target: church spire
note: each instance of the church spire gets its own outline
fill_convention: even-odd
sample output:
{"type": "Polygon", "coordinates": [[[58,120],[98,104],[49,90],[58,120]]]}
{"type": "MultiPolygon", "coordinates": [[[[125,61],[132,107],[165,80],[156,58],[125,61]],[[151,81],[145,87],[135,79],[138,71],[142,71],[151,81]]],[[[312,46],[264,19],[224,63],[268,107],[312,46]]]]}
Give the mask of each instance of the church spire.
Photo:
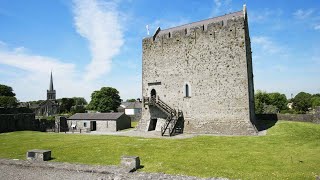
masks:
{"type": "Polygon", "coordinates": [[[49,90],[47,90],[47,100],[56,100],[56,91],[54,90],[53,83],[52,71],[51,70],[50,82],[49,86],[49,90]]]}
{"type": "Polygon", "coordinates": [[[52,71],[51,72],[50,83],[49,87],[49,91],[53,91],[54,90],[53,86],[53,82],[52,71]]]}

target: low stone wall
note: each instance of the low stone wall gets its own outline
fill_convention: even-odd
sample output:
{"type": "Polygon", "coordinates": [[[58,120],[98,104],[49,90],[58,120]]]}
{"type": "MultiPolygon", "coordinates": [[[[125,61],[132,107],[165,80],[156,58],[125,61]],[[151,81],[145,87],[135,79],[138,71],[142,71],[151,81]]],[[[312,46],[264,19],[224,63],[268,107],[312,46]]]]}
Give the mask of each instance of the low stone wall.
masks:
{"type": "Polygon", "coordinates": [[[320,124],[320,114],[256,114],[256,119],[259,120],[274,120],[272,121],[279,120],[295,121],[304,122],[309,122],[313,123],[320,124]]]}
{"type": "Polygon", "coordinates": [[[35,119],[35,114],[33,113],[19,113],[15,114],[0,114],[0,133],[16,131],[28,130],[41,131],[45,131],[48,129],[54,129],[54,121],[43,119],[37,120],[39,119],[35,119]]]}
{"type": "Polygon", "coordinates": [[[17,114],[0,114],[0,133],[7,132],[23,130],[36,130],[34,124],[35,126],[35,114],[33,113],[21,113],[17,114]]]}

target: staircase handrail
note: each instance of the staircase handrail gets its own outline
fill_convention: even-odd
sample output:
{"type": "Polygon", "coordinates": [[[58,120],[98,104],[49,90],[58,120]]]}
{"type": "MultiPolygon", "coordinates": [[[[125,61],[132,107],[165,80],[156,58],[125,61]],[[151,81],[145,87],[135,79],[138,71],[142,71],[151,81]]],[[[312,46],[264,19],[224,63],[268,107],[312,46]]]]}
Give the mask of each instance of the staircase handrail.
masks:
{"type": "Polygon", "coordinates": [[[154,105],[168,115],[165,122],[161,127],[161,135],[163,136],[167,129],[169,130],[169,136],[173,135],[174,131],[175,133],[175,128],[178,118],[182,116],[182,112],[173,108],[172,108],[167,104],[160,99],[159,96],[156,96],[154,95],[150,97],[143,97],[144,102],[145,104],[154,105]]]}

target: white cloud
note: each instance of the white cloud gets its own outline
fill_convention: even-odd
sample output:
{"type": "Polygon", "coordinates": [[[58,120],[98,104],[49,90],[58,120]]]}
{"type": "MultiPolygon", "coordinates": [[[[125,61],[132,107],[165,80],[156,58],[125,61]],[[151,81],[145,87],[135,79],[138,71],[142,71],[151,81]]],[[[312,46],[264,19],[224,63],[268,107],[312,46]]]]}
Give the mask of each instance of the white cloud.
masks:
{"type": "Polygon", "coordinates": [[[63,72],[67,71],[69,72],[74,70],[74,65],[72,64],[62,63],[62,62],[58,60],[53,58],[35,55],[30,55],[23,53],[20,52],[15,49],[12,51],[0,51],[0,63],[8,65],[31,72],[46,73],[50,72],[50,69],[53,68],[63,72]]]}
{"type": "Polygon", "coordinates": [[[320,24],[314,26],[314,30],[320,30],[320,24]]]}
{"type": "Polygon", "coordinates": [[[107,2],[96,0],[74,0],[74,15],[75,26],[77,31],[80,35],[88,40],[89,44],[89,48],[92,56],[91,63],[87,66],[86,73],[84,78],[89,81],[96,79],[100,77],[106,73],[110,71],[111,67],[112,60],[120,51],[120,49],[124,42],[122,28],[120,22],[120,16],[116,9],[116,4],[113,2],[107,2]]]}
{"type": "Polygon", "coordinates": [[[2,63],[4,65],[10,66],[12,73],[8,73],[7,71],[0,71],[0,75],[1,73],[9,77],[5,80],[8,85],[12,86],[15,91],[17,98],[23,101],[29,100],[33,100],[42,99],[46,99],[46,90],[49,86],[49,79],[50,71],[53,70],[54,80],[54,86],[57,91],[57,97],[66,97],[81,96],[89,99],[90,94],[94,90],[95,86],[94,84],[86,83],[85,87],[82,82],[78,80],[82,78],[81,77],[75,68],[75,65],[70,63],[65,63],[57,59],[49,57],[30,54],[26,53],[24,48],[14,48],[10,49],[6,48],[7,49],[0,49],[0,68],[2,63]]]}
{"type": "Polygon", "coordinates": [[[261,36],[254,36],[251,41],[252,43],[252,47],[255,49],[259,50],[259,52],[262,52],[271,54],[282,53],[284,52],[284,48],[279,45],[271,40],[269,37],[261,36]]]}
{"type": "Polygon", "coordinates": [[[301,9],[299,9],[293,13],[294,17],[298,19],[305,19],[311,16],[314,11],[313,9],[309,9],[305,10],[301,9]]]}
{"type": "Polygon", "coordinates": [[[283,14],[283,10],[279,9],[269,9],[268,8],[261,10],[257,11],[253,10],[248,12],[249,20],[251,22],[257,23],[261,23],[269,20],[273,21],[278,19],[278,17],[279,17],[283,14]]]}
{"type": "Polygon", "coordinates": [[[232,2],[232,0],[215,0],[213,1],[214,5],[214,6],[211,13],[210,17],[215,17],[213,16],[221,15],[222,12],[231,12],[232,10],[231,6],[232,2]]]}
{"type": "Polygon", "coordinates": [[[2,41],[0,41],[0,49],[1,49],[6,46],[6,43],[2,41]]]}

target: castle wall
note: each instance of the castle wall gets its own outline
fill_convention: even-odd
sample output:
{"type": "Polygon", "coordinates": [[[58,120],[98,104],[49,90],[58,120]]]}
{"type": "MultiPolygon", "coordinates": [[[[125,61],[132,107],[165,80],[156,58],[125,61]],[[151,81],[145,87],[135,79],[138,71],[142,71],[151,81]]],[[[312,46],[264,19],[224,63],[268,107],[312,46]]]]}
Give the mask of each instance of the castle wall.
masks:
{"type": "MultiPolygon", "coordinates": [[[[184,118],[184,133],[235,134],[243,135],[252,134],[256,132],[251,123],[254,119],[253,93],[251,53],[247,52],[250,48],[250,41],[248,38],[248,29],[243,17],[238,14],[243,12],[237,12],[234,17],[226,19],[219,19],[213,22],[201,25],[181,27],[162,31],[154,38],[152,37],[143,39],[143,53],[142,90],[143,96],[150,97],[151,90],[155,89],[158,97],[172,107],[183,111],[184,118]],[[188,84],[190,97],[186,97],[185,84],[188,84]]],[[[141,130],[148,130],[151,117],[158,117],[158,119],[165,119],[166,115],[154,107],[145,106],[142,110],[141,130]]]]}

